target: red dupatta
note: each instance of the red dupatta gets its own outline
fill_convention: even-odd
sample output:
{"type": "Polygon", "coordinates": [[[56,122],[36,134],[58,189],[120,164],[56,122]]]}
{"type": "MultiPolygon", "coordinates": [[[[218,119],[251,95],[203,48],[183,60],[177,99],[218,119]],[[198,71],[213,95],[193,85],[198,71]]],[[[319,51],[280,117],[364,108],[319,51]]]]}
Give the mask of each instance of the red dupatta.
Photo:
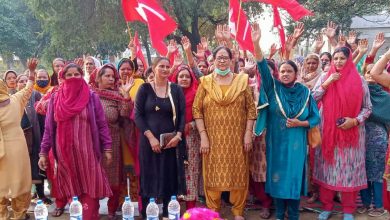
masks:
{"type": "Polygon", "coordinates": [[[352,60],[351,52],[345,65],[341,70],[337,71],[333,60],[326,77],[327,78],[332,74],[338,72],[341,74],[341,78],[337,81],[333,82],[327,89],[322,99],[323,109],[323,128],[322,149],[322,153],[326,161],[330,162],[334,162],[334,150],[336,146],[340,149],[348,147],[354,147],[358,145],[359,137],[358,125],[347,130],[344,130],[337,127],[336,122],[338,118],[347,117],[356,118],[361,110],[363,98],[363,90],[361,78],[352,60]]]}
{"type": "Polygon", "coordinates": [[[172,75],[171,75],[169,80],[174,83],[177,83],[178,79],[177,81],[178,76],[181,71],[186,70],[190,73],[191,79],[191,83],[189,88],[183,88],[183,90],[185,97],[186,105],[185,122],[188,123],[192,121],[193,121],[192,107],[195,97],[198,86],[198,82],[194,74],[190,68],[186,65],[180,65],[175,71],[172,75]]]}
{"type": "Polygon", "coordinates": [[[67,65],[64,69],[60,71],[59,75],[64,81],[59,87],[56,95],[54,101],[54,118],[57,123],[57,138],[58,146],[64,154],[63,153],[65,165],[66,168],[71,177],[73,175],[71,166],[69,167],[70,163],[69,152],[73,147],[73,137],[74,131],[73,118],[84,110],[89,102],[90,94],[90,90],[87,84],[83,78],[75,78],[65,79],[65,73],[68,69],[73,68],[78,68],[82,75],[84,75],[81,69],[75,64],[72,63],[67,65]]]}

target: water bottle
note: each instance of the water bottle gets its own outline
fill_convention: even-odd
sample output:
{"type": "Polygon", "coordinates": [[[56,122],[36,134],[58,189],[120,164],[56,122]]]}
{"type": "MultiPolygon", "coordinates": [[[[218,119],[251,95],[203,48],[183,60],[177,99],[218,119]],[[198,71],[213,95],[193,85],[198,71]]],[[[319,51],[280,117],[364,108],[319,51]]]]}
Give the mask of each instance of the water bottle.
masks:
{"type": "Polygon", "coordinates": [[[180,218],[180,205],[176,198],[176,196],[172,196],[171,199],[171,200],[168,205],[168,214],[169,220],[179,220],[180,218]]]}
{"type": "Polygon", "coordinates": [[[37,204],[34,210],[34,215],[36,220],[47,220],[48,218],[48,210],[46,206],[46,205],[43,204],[42,200],[38,200],[37,204]]]}
{"type": "Polygon", "coordinates": [[[150,201],[146,209],[147,220],[158,220],[159,218],[159,208],[157,204],[156,205],[155,200],[154,198],[150,198],[150,201]]]}
{"type": "Polygon", "coordinates": [[[83,207],[81,203],[78,201],[78,197],[76,195],[74,198],[73,196],[73,201],[71,203],[69,207],[70,220],[82,220],[82,211],[83,207]]]}
{"type": "Polygon", "coordinates": [[[126,220],[134,220],[134,207],[129,197],[125,197],[125,201],[122,206],[122,214],[123,218],[121,219],[126,220]]]}

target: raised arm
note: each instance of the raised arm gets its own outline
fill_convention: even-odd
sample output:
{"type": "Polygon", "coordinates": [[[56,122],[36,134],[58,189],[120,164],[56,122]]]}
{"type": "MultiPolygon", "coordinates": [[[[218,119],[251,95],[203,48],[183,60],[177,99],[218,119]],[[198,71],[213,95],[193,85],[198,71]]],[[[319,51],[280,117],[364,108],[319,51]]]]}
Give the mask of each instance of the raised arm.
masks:
{"type": "Polygon", "coordinates": [[[23,115],[25,106],[27,105],[27,103],[31,96],[32,95],[33,87],[35,79],[35,70],[38,64],[38,60],[34,58],[30,59],[29,59],[27,64],[28,66],[29,71],[29,75],[28,77],[29,79],[27,84],[25,88],[19,91],[13,95],[11,97],[17,100],[18,103],[20,103],[21,109],[20,107],[21,111],[20,114],[23,115]]]}
{"type": "Polygon", "coordinates": [[[379,60],[374,66],[370,72],[372,77],[375,81],[383,86],[383,87],[390,88],[390,75],[384,73],[386,66],[390,61],[390,48],[379,60]]]}
{"type": "Polygon", "coordinates": [[[188,62],[189,67],[192,68],[196,67],[196,64],[192,53],[191,44],[190,40],[185,36],[183,36],[181,40],[182,45],[188,62]]]}
{"type": "Polygon", "coordinates": [[[353,61],[356,66],[360,61],[364,55],[368,50],[368,41],[367,39],[363,39],[359,41],[358,47],[357,51],[358,49],[358,53],[357,55],[354,59],[354,61],[353,61]]]}

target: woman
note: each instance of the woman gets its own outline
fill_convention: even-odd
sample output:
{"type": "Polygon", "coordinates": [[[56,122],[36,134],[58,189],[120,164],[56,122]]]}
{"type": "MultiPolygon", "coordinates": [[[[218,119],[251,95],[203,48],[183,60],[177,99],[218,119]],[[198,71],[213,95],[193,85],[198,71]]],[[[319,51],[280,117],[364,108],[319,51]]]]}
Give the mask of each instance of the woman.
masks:
{"type": "Polygon", "coordinates": [[[50,77],[48,72],[44,69],[39,69],[36,74],[36,80],[34,86],[34,90],[38,92],[42,95],[45,95],[52,87],[50,84],[50,77]]]}
{"type": "MultiPolygon", "coordinates": [[[[390,89],[390,48],[375,64],[370,72],[371,77],[380,85],[385,89],[390,89]]],[[[390,152],[389,147],[386,156],[385,170],[384,177],[385,181],[383,185],[383,198],[384,208],[388,211],[390,211],[390,189],[389,185],[390,181],[390,163],[389,156],[390,152]]],[[[373,102],[375,101],[374,99],[373,102]]]]}
{"type": "Polygon", "coordinates": [[[390,95],[378,84],[372,78],[370,72],[374,65],[370,64],[364,70],[365,73],[364,77],[368,83],[372,105],[372,113],[365,123],[366,135],[366,164],[367,182],[368,188],[360,191],[363,204],[357,211],[362,214],[368,211],[368,216],[377,217],[384,215],[386,211],[383,207],[383,197],[382,193],[383,187],[383,177],[385,166],[386,153],[388,145],[388,129],[390,126],[390,114],[387,113],[390,108],[390,95]],[[369,210],[372,203],[372,197],[374,202],[374,209],[369,210]]]}
{"type": "Polygon", "coordinates": [[[8,208],[9,198],[12,199],[11,204],[13,211],[12,219],[28,219],[29,217],[26,213],[30,205],[31,191],[31,170],[29,160],[29,155],[25,137],[22,130],[21,125],[22,116],[25,108],[32,93],[34,78],[34,73],[37,62],[35,59],[29,61],[28,66],[31,71],[28,77],[28,82],[26,87],[13,95],[9,95],[6,83],[0,79],[0,168],[0,195],[0,219],[5,219],[9,218],[8,213],[8,208]]]}
{"type": "MultiPolygon", "coordinates": [[[[307,135],[308,129],[316,126],[320,120],[317,105],[312,97],[308,88],[301,84],[296,82],[298,75],[298,67],[293,61],[289,60],[281,63],[279,70],[279,80],[275,80],[272,76],[267,65],[267,61],[264,58],[259,43],[261,35],[259,25],[255,24],[252,29],[252,38],[255,50],[255,57],[257,61],[262,80],[262,87],[261,92],[268,97],[268,103],[264,103],[260,98],[259,102],[260,110],[259,117],[267,116],[265,122],[267,131],[266,136],[266,160],[267,162],[266,191],[270,196],[274,198],[276,210],[276,219],[284,220],[286,209],[290,220],[299,220],[299,207],[301,194],[306,194],[307,188],[306,164],[307,144],[307,135]]],[[[265,127],[261,124],[262,120],[258,118],[255,131],[259,134],[265,127]]]]}
{"type": "Polygon", "coordinates": [[[99,219],[99,199],[105,197],[110,197],[112,194],[104,170],[100,163],[103,153],[106,158],[108,165],[111,161],[112,155],[112,142],[102,106],[99,99],[98,95],[90,91],[88,86],[83,78],[83,71],[78,65],[71,63],[62,70],[59,75],[64,81],[50,100],[46,117],[45,130],[41,145],[39,165],[41,169],[46,170],[48,163],[47,157],[50,149],[53,147],[53,153],[57,162],[55,176],[59,198],[70,198],[74,196],[78,196],[84,207],[89,207],[83,210],[83,219],[99,219]]]}
{"type": "Polygon", "coordinates": [[[119,62],[117,66],[118,71],[122,82],[125,82],[130,77],[134,78],[134,85],[131,89],[129,93],[132,100],[135,101],[137,94],[138,91],[140,87],[144,82],[144,80],[136,75],[137,69],[138,71],[138,66],[136,60],[138,58],[134,58],[134,60],[133,60],[126,58],[122,58],[119,62]]]}
{"type": "Polygon", "coordinates": [[[118,87],[119,79],[119,75],[115,67],[111,64],[106,64],[97,72],[96,81],[96,87],[95,91],[99,96],[103,107],[110,131],[111,137],[113,142],[112,145],[113,162],[109,165],[103,164],[108,178],[113,195],[108,199],[108,219],[115,219],[115,213],[119,206],[120,197],[121,193],[121,189],[126,181],[123,163],[123,156],[120,136],[121,130],[126,128],[129,124],[131,110],[133,105],[129,96],[129,91],[132,85],[132,82],[128,82],[120,88],[118,87]]]}
{"type": "Polygon", "coordinates": [[[11,94],[15,94],[17,91],[16,87],[17,87],[16,81],[17,75],[17,73],[16,72],[12,70],[9,70],[5,72],[4,77],[4,81],[6,84],[8,89],[8,93],[11,94]]]}
{"type": "Polygon", "coordinates": [[[154,75],[152,67],[150,67],[146,69],[145,74],[145,81],[148,83],[150,83],[154,81],[155,73],[154,75]]]}
{"type": "Polygon", "coordinates": [[[320,58],[315,54],[309,54],[305,59],[304,61],[302,75],[302,79],[301,83],[302,83],[307,86],[311,91],[321,75],[320,62],[320,58]]]}
{"type": "Polygon", "coordinates": [[[180,65],[172,75],[172,82],[176,83],[183,89],[185,98],[186,105],[185,120],[185,134],[186,146],[188,158],[188,163],[185,168],[186,179],[186,183],[187,189],[185,198],[187,210],[196,207],[196,202],[198,199],[199,179],[200,169],[200,153],[199,149],[200,143],[200,139],[199,134],[196,128],[192,113],[192,107],[195,97],[198,85],[198,82],[194,74],[187,65],[180,65]]]}
{"type": "Polygon", "coordinates": [[[248,84],[248,74],[235,74],[229,69],[232,62],[232,53],[230,49],[225,47],[217,47],[213,53],[215,69],[213,73],[201,78],[200,83],[195,99],[193,107],[193,114],[201,139],[202,166],[205,194],[207,207],[215,211],[219,211],[221,206],[221,195],[223,191],[230,191],[230,200],[233,204],[232,210],[235,220],[239,220],[244,219],[243,214],[248,190],[249,174],[248,153],[252,148],[252,132],[254,120],[256,117],[256,112],[251,90],[248,84]]]}
{"type": "Polygon", "coordinates": [[[349,220],[354,219],[353,214],[356,208],[356,200],[359,190],[367,188],[367,183],[365,167],[365,134],[364,121],[368,118],[371,113],[371,105],[369,91],[366,82],[360,77],[354,64],[353,64],[351,51],[346,47],[338,47],[333,54],[331,67],[328,73],[322,75],[313,90],[313,97],[319,102],[321,102],[322,114],[322,146],[316,150],[315,155],[314,174],[313,178],[315,183],[320,184],[320,199],[323,204],[323,212],[319,215],[319,219],[324,220],[329,219],[334,204],[333,200],[336,192],[341,192],[344,220],[349,220]]]}
{"type": "Polygon", "coordinates": [[[64,68],[65,64],[65,60],[61,58],[55,58],[52,63],[53,74],[51,76],[50,85],[53,86],[58,86],[59,84],[59,77],[58,72],[59,74],[60,70],[64,68]]]}
{"type": "Polygon", "coordinates": [[[95,70],[96,70],[101,67],[101,65],[100,61],[96,58],[92,56],[88,56],[85,61],[85,73],[84,78],[87,83],[91,81],[94,81],[95,79],[90,80],[90,78],[95,70]]]}
{"type": "MultiPolygon", "coordinates": [[[[43,200],[46,204],[51,204],[51,200],[47,198],[44,193],[44,178],[45,174],[40,170],[38,166],[39,154],[40,147],[42,134],[41,130],[42,126],[34,107],[35,103],[39,101],[41,97],[40,93],[33,91],[31,96],[25,109],[21,122],[21,126],[24,132],[27,144],[29,150],[30,158],[31,169],[33,184],[35,184],[36,192],[36,198],[43,200]]],[[[17,77],[17,90],[20,91],[25,88],[28,81],[28,75],[22,74],[17,77]]]]}
{"type": "Polygon", "coordinates": [[[135,121],[137,126],[141,133],[139,149],[140,177],[140,194],[142,198],[142,214],[145,219],[146,215],[146,208],[150,197],[157,197],[163,200],[163,217],[168,217],[167,207],[172,195],[180,195],[185,194],[184,171],[182,161],[183,157],[176,158],[177,151],[182,152],[182,142],[185,124],[185,98],[182,90],[178,85],[169,83],[168,79],[170,72],[170,66],[169,59],[163,57],[159,57],[154,60],[152,67],[155,74],[155,82],[142,84],[138,91],[135,103],[135,121]],[[171,134],[169,139],[160,143],[161,135],[171,134]]]}

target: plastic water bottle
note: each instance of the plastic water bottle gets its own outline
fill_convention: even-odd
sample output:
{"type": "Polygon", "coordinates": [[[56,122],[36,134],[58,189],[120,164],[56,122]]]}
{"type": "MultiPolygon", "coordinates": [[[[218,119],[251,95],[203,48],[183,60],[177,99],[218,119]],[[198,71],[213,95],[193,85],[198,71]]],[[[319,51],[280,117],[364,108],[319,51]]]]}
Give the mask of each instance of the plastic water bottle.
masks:
{"type": "Polygon", "coordinates": [[[177,201],[176,196],[172,196],[171,199],[171,200],[168,205],[168,214],[169,220],[179,220],[180,218],[180,203],[177,201]]]}
{"type": "Polygon", "coordinates": [[[83,209],[82,205],[79,201],[77,196],[75,196],[74,198],[73,196],[73,201],[71,203],[69,207],[70,220],[82,220],[82,209],[83,209]]]}
{"type": "Polygon", "coordinates": [[[48,210],[46,206],[46,205],[43,204],[42,200],[38,200],[37,204],[34,210],[34,215],[36,220],[47,220],[48,218],[48,210]]]}
{"type": "Polygon", "coordinates": [[[129,197],[125,197],[125,201],[122,206],[122,214],[123,218],[121,219],[126,220],[134,220],[134,207],[129,197]]]}
{"type": "Polygon", "coordinates": [[[146,209],[147,220],[158,220],[159,218],[159,208],[157,204],[156,205],[155,200],[154,198],[150,198],[150,201],[146,209]]]}

